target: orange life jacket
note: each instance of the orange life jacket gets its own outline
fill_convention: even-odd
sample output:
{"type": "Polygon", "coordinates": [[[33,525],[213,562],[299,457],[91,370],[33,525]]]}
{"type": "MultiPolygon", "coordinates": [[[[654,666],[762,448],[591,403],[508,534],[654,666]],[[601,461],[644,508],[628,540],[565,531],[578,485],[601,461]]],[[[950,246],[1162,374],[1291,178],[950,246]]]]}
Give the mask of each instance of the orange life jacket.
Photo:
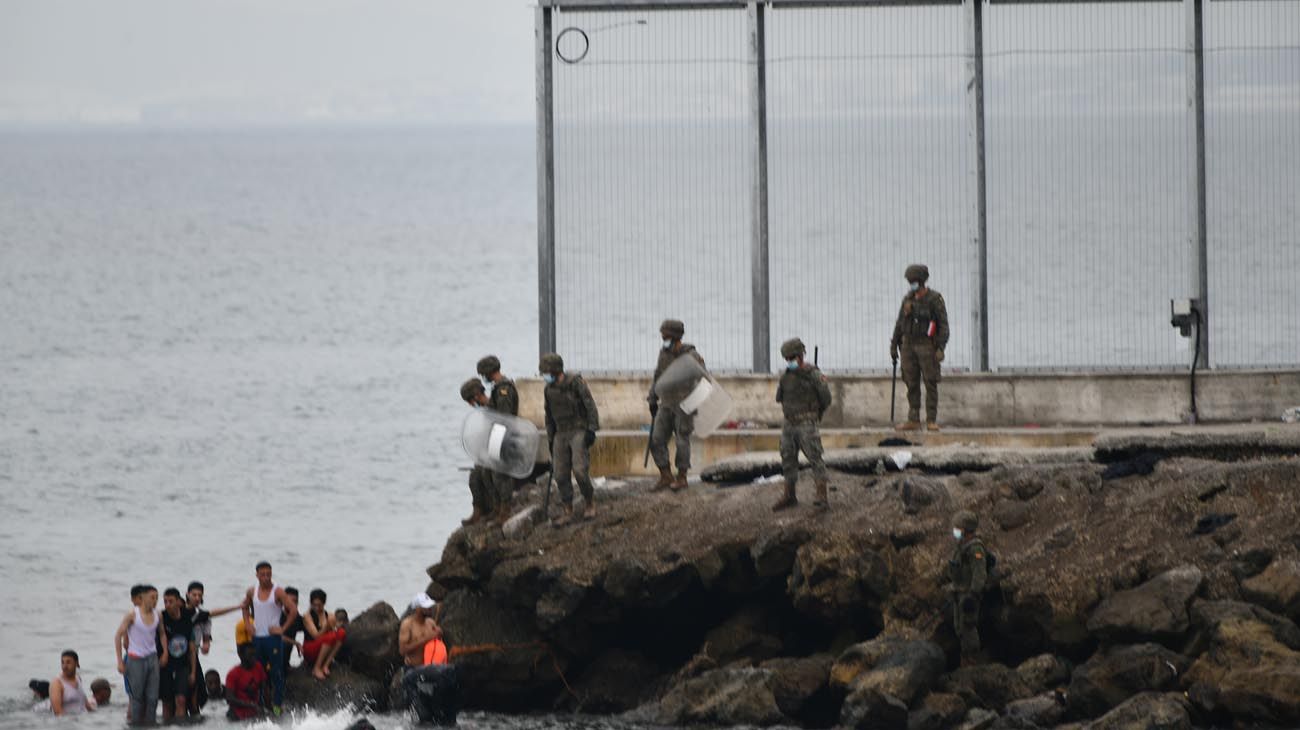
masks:
{"type": "Polygon", "coordinates": [[[442,665],[448,663],[448,652],[445,643],[439,638],[435,638],[428,641],[425,645],[423,659],[425,665],[442,665]]]}

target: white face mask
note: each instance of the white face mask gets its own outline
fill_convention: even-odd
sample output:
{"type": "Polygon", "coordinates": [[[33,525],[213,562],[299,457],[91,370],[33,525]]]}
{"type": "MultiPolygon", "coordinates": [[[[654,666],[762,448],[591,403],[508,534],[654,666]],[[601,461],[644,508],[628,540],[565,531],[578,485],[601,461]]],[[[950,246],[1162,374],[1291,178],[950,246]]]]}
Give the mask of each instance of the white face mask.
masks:
{"type": "Polygon", "coordinates": [[[910,282],[909,286],[909,290],[913,293],[918,292],[921,287],[921,283],[913,281],[915,282],[910,282]]]}
{"type": "Polygon", "coordinates": [[[664,339],[661,347],[665,350],[671,349],[673,345],[673,339],[664,339]]]}
{"type": "Polygon", "coordinates": [[[958,540],[962,539],[963,533],[960,528],[953,528],[952,532],[954,539],[958,540]]]}

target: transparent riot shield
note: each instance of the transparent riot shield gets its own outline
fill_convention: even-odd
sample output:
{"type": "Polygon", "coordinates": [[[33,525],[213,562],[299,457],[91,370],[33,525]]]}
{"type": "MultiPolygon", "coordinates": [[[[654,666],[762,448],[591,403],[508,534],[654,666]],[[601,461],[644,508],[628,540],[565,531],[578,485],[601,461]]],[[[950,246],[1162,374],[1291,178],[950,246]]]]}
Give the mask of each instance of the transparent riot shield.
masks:
{"type": "Polygon", "coordinates": [[[467,416],[462,427],[462,445],[475,464],[519,478],[524,478],[530,475],[533,469],[540,440],[538,429],[529,421],[485,408],[475,408],[467,416]]]}
{"type": "Polygon", "coordinates": [[[666,369],[655,384],[655,391],[658,396],[661,407],[679,406],[682,411],[694,417],[694,434],[702,439],[709,436],[723,424],[731,413],[733,402],[730,396],[694,357],[687,355],[678,358],[666,369]]]}

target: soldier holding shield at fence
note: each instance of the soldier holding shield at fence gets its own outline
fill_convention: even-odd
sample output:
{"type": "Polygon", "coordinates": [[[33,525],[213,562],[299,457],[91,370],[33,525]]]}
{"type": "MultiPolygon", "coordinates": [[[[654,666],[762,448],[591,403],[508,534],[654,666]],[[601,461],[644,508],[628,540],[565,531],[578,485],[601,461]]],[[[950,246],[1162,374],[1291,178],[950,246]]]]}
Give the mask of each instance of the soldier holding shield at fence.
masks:
{"type": "Polygon", "coordinates": [[[693,345],[681,341],[684,334],[684,324],[681,320],[667,319],[660,326],[662,345],[647,398],[652,420],[652,429],[650,437],[650,451],[661,475],[650,491],[657,491],[670,487],[676,492],[687,486],[691,459],[690,439],[694,428],[694,417],[683,410],[680,404],[661,407],[655,385],[668,367],[679,357],[688,355],[694,358],[703,366],[704,361],[693,345]],[[668,450],[668,440],[675,435],[677,476],[674,480],[670,466],[668,450]]]}

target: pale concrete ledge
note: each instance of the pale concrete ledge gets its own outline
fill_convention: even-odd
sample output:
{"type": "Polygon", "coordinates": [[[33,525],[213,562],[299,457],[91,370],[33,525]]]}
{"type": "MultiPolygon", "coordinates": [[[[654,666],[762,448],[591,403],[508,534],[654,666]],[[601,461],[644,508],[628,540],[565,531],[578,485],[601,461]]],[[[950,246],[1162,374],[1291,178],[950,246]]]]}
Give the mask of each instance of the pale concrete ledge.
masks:
{"type": "MultiPolygon", "coordinates": [[[[1189,379],[1187,372],[1115,372],[1111,373],[972,374],[946,375],[940,386],[941,401],[939,419],[945,427],[1016,427],[1029,425],[1075,427],[1175,425],[1186,423],[1190,407],[1189,379]]],[[[1201,423],[1276,422],[1287,407],[1300,406],[1300,369],[1245,371],[1214,370],[1198,373],[1198,405],[1201,423]]],[[[834,402],[823,423],[825,429],[889,426],[890,377],[875,375],[831,375],[830,380],[834,402]]],[[[609,430],[637,430],[650,423],[645,400],[649,385],[649,375],[586,377],[601,411],[602,428],[609,430]]],[[[737,403],[733,420],[778,428],[782,416],[774,399],[776,376],[758,375],[723,375],[718,378],[737,403]]],[[[542,424],[541,380],[520,379],[521,415],[542,424]]],[[[898,383],[897,418],[906,417],[905,387],[898,383]]]]}

